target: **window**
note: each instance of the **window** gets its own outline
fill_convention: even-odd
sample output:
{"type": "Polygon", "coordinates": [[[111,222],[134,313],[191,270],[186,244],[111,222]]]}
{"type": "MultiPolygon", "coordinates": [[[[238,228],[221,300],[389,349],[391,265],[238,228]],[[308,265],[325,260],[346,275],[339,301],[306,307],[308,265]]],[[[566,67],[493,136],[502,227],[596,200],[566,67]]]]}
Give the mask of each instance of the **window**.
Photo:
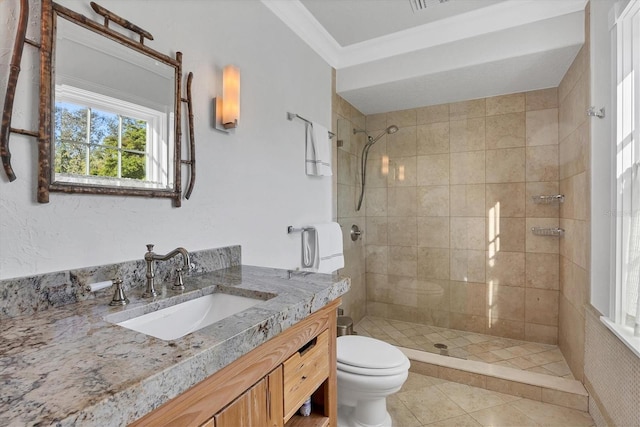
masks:
{"type": "Polygon", "coordinates": [[[55,154],[53,161],[54,181],[81,184],[119,186],[147,188],[167,188],[172,185],[169,180],[171,166],[167,162],[169,150],[166,143],[168,131],[164,113],[103,95],[66,85],[58,85],[56,89],[54,132],[55,154]]]}
{"type": "Polygon", "coordinates": [[[639,131],[640,117],[640,0],[632,0],[622,12],[616,22],[615,36],[616,52],[615,81],[616,121],[615,125],[616,143],[615,176],[616,205],[614,254],[615,258],[615,296],[613,300],[613,319],[604,321],[640,357],[640,301],[639,297],[640,285],[640,135],[639,131]]]}

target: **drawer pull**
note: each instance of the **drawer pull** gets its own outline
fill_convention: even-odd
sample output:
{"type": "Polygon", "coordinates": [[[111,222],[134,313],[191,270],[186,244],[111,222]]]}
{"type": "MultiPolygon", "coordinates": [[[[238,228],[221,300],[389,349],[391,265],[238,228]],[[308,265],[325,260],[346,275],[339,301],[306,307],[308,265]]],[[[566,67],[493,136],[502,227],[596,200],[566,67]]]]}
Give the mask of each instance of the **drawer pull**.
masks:
{"type": "Polygon", "coordinates": [[[314,348],[317,343],[317,337],[315,337],[303,346],[298,350],[298,353],[302,356],[306,353],[313,348],[314,348]]]}

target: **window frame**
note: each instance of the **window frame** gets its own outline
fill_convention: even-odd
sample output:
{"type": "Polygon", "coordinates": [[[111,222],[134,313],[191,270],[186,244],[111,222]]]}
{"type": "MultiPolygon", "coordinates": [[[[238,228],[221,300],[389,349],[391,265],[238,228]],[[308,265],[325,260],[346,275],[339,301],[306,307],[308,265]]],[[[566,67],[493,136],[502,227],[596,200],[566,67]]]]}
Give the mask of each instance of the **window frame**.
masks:
{"type": "Polygon", "coordinates": [[[615,23],[611,29],[612,39],[612,91],[613,103],[615,107],[612,122],[614,126],[613,132],[612,169],[612,202],[611,228],[612,232],[611,245],[611,287],[610,310],[609,316],[602,316],[601,320],[634,354],[640,358],[640,337],[634,335],[633,327],[627,326],[623,315],[625,312],[623,308],[626,297],[626,288],[623,280],[622,269],[623,260],[621,255],[624,236],[623,223],[626,219],[624,210],[625,204],[619,190],[618,179],[620,162],[618,150],[619,130],[622,125],[623,118],[619,111],[623,103],[627,102],[627,108],[629,103],[619,86],[624,72],[624,60],[629,60],[628,53],[632,54],[633,83],[630,103],[634,108],[633,113],[629,115],[634,122],[634,143],[638,144],[640,121],[638,115],[640,111],[640,55],[637,51],[639,44],[636,40],[640,31],[640,1],[632,0],[626,6],[615,18],[615,23]],[[633,39],[637,44],[632,43],[633,48],[625,51],[625,43],[630,43],[633,39]],[[624,32],[628,30],[631,22],[631,30],[626,37],[624,32]]]}

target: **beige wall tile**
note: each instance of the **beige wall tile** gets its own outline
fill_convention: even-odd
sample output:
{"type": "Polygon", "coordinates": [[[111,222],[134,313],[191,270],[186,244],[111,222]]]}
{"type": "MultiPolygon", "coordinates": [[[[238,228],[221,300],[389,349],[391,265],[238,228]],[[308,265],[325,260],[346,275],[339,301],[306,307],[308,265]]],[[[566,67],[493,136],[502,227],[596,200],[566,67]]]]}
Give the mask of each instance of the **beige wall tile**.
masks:
{"type": "Polygon", "coordinates": [[[537,324],[525,323],[525,340],[532,342],[536,342],[555,345],[558,343],[558,327],[556,326],[539,325],[537,324]]]}
{"type": "Polygon", "coordinates": [[[576,379],[581,380],[583,376],[584,363],[585,339],[585,320],[568,302],[562,295],[559,300],[559,347],[565,357],[565,359],[576,379]]]}
{"type": "Polygon", "coordinates": [[[503,286],[489,283],[488,287],[489,301],[487,317],[507,320],[522,321],[525,319],[525,289],[520,287],[503,286]]]}
{"type": "Polygon", "coordinates": [[[402,217],[409,217],[411,216],[415,217],[417,212],[417,202],[416,187],[392,187],[388,189],[388,206],[387,211],[389,216],[402,217]]]}
{"type": "Polygon", "coordinates": [[[371,217],[367,216],[366,221],[366,227],[364,233],[366,245],[372,244],[375,245],[387,245],[387,217],[371,217]]]}
{"type": "Polygon", "coordinates": [[[582,74],[574,87],[560,103],[559,108],[559,140],[562,140],[586,121],[588,117],[585,112],[588,107],[589,99],[589,80],[587,74],[582,74]]]}
{"type": "Polygon", "coordinates": [[[443,248],[449,248],[449,217],[417,217],[417,243],[420,247],[443,248]]]}
{"type": "Polygon", "coordinates": [[[415,246],[417,243],[417,223],[415,217],[388,217],[388,244],[398,246],[415,246]]]}
{"type": "Polygon", "coordinates": [[[417,187],[417,216],[449,216],[450,204],[450,193],[449,186],[424,186],[420,187],[417,187]]]}
{"type": "Polygon", "coordinates": [[[449,122],[449,104],[440,104],[442,105],[429,106],[416,109],[417,117],[417,125],[432,123],[441,122],[449,122]]]}
{"type": "Polygon", "coordinates": [[[449,116],[450,120],[457,120],[476,117],[484,117],[486,114],[486,106],[485,99],[484,98],[480,99],[460,102],[449,104],[449,116]]]}
{"type": "Polygon", "coordinates": [[[588,412],[588,395],[579,395],[546,388],[542,388],[542,401],[548,403],[555,405],[574,409],[585,412],[588,412]]]}
{"type": "Polygon", "coordinates": [[[450,240],[451,248],[458,249],[464,249],[485,250],[485,218],[469,217],[450,217],[450,240]]]}
{"type": "Polygon", "coordinates": [[[559,190],[559,186],[557,180],[552,182],[528,182],[526,185],[526,195],[525,199],[526,203],[526,217],[557,217],[559,214],[560,208],[562,204],[558,202],[548,203],[535,202],[533,196],[548,196],[560,194],[564,194],[559,190]]]}
{"type": "Polygon", "coordinates": [[[497,216],[498,218],[507,217],[525,217],[525,183],[499,183],[497,184],[486,184],[486,207],[485,211],[488,216],[497,216]]]}
{"type": "Polygon", "coordinates": [[[450,155],[450,163],[451,167],[450,174],[450,180],[451,184],[480,184],[485,182],[485,151],[476,151],[474,152],[452,153],[450,155]]]}
{"type": "Polygon", "coordinates": [[[560,288],[560,277],[559,258],[556,254],[536,253],[527,253],[525,261],[526,263],[526,287],[531,288],[557,290],[560,288]]]}
{"type": "Polygon", "coordinates": [[[525,254],[520,252],[509,252],[502,251],[494,253],[487,252],[487,281],[499,286],[512,286],[523,287],[525,283],[525,254]]]}
{"type": "Polygon", "coordinates": [[[411,365],[408,371],[423,375],[428,376],[436,378],[438,377],[438,365],[417,361],[411,361],[411,365]]]}
{"type": "Polygon", "coordinates": [[[570,134],[564,139],[560,140],[559,149],[559,165],[560,169],[559,178],[563,179],[585,171],[588,167],[590,129],[589,131],[589,122],[585,122],[575,131],[570,134]]]}
{"type": "Polygon", "coordinates": [[[461,152],[483,150],[485,149],[485,118],[483,117],[458,120],[452,120],[450,123],[450,152],[461,152]]]}
{"type": "Polygon", "coordinates": [[[526,146],[552,145],[558,145],[558,109],[556,108],[543,110],[532,111],[526,112],[526,146]]]}
{"type": "Polygon", "coordinates": [[[585,315],[585,306],[588,302],[589,283],[588,274],[586,270],[578,266],[568,259],[561,256],[561,264],[562,280],[560,290],[562,294],[578,313],[581,317],[585,315]]]}
{"type": "Polygon", "coordinates": [[[551,236],[542,236],[534,235],[531,231],[531,227],[551,228],[555,228],[559,226],[559,220],[556,218],[526,218],[526,252],[545,253],[550,253],[555,254],[559,253],[559,242],[557,237],[551,236]]]}
{"type": "Polygon", "coordinates": [[[416,126],[410,126],[406,127],[402,127],[395,133],[386,135],[387,145],[387,151],[390,157],[400,157],[415,156],[417,152],[417,139],[416,126]]]}
{"type": "Polygon", "coordinates": [[[368,132],[380,130],[384,130],[387,126],[387,113],[382,113],[378,114],[366,115],[366,129],[368,132]]]}
{"type": "Polygon", "coordinates": [[[560,103],[564,102],[566,97],[573,88],[578,80],[584,73],[587,68],[588,58],[588,47],[583,45],[573,62],[564,76],[558,88],[558,102],[560,103]]]}
{"type": "Polygon", "coordinates": [[[553,290],[527,288],[525,298],[525,322],[553,326],[558,326],[558,303],[559,291],[553,290]]]}
{"type": "Polygon", "coordinates": [[[483,317],[485,314],[487,306],[487,292],[485,283],[480,283],[456,281],[450,282],[450,309],[452,312],[483,317]]]}
{"type": "Polygon", "coordinates": [[[489,316],[489,325],[486,329],[486,334],[496,336],[520,340],[524,340],[524,321],[519,321],[496,318],[489,316]]]}
{"type": "MultiPolygon", "coordinates": [[[[366,188],[365,193],[364,201],[364,205],[366,209],[366,217],[381,216],[387,216],[387,188],[366,188]]],[[[360,190],[357,188],[357,192],[359,195],[360,190]]]]}
{"type": "Polygon", "coordinates": [[[417,277],[421,279],[449,279],[450,275],[450,269],[449,265],[450,259],[449,249],[441,248],[432,248],[418,247],[417,252],[418,259],[417,266],[417,277]]]}
{"type": "Polygon", "coordinates": [[[492,222],[491,216],[487,220],[487,242],[489,251],[497,252],[501,251],[512,252],[525,252],[526,235],[525,226],[526,223],[524,218],[499,218],[497,222],[492,222]]]}
{"type": "Polygon", "coordinates": [[[410,157],[400,157],[396,158],[392,157],[389,160],[389,171],[387,177],[387,183],[388,187],[398,187],[405,186],[403,187],[411,186],[415,187],[417,182],[417,159],[414,155],[410,157]]]}
{"type": "Polygon", "coordinates": [[[545,89],[527,92],[525,94],[525,105],[526,111],[539,110],[554,108],[557,108],[558,104],[558,88],[548,88],[550,89],[545,89]]]}
{"type": "Polygon", "coordinates": [[[417,278],[417,247],[391,246],[388,249],[389,254],[388,274],[409,277],[417,278]]]}
{"type": "Polygon", "coordinates": [[[520,147],[525,146],[525,113],[516,113],[502,114],[495,116],[486,117],[486,145],[487,149],[494,149],[520,147]]]}
{"type": "Polygon", "coordinates": [[[485,216],[485,184],[473,184],[471,185],[454,185],[450,186],[450,215],[464,217],[470,216],[483,217],[485,216]]]}
{"type": "Polygon", "coordinates": [[[381,246],[367,245],[365,250],[366,256],[366,273],[387,274],[388,272],[387,266],[388,266],[388,246],[381,246]]]}
{"type": "Polygon", "coordinates": [[[558,163],[558,147],[550,145],[548,146],[541,146],[527,147],[526,152],[526,177],[527,181],[557,181],[559,176],[558,163]]]}
{"type": "Polygon", "coordinates": [[[338,184],[352,185],[356,185],[356,174],[357,160],[355,156],[342,149],[337,149],[337,157],[339,164],[337,176],[337,180],[338,184]]]}
{"type": "Polygon", "coordinates": [[[466,314],[460,313],[451,312],[450,316],[450,320],[451,328],[455,329],[460,330],[468,331],[478,333],[485,333],[485,327],[487,322],[486,317],[466,314]]]}
{"type": "Polygon", "coordinates": [[[450,275],[451,280],[460,281],[464,282],[464,281],[480,283],[484,283],[486,279],[485,258],[485,251],[477,250],[451,250],[450,275]]]}
{"type": "Polygon", "coordinates": [[[403,110],[391,112],[387,113],[387,126],[395,125],[399,127],[412,126],[416,126],[417,109],[408,109],[407,110],[403,110]]]}
{"type": "MultiPolygon", "coordinates": [[[[385,274],[379,274],[367,273],[365,278],[366,282],[367,296],[367,300],[374,302],[384,302],[389,300],[388,293],[389,287],[387,281],[388,276],[385,274]]],[[[370,312],[368,306],[367,311],[370,315],[374,315],[370,312]]]]}
{"type": "Polygon", "coordinates": [[[431,123],[417,126],[417,155],[428,155],[433,154],[448,153],[450,150],[449,144],[450,130],[449,122],[431,123]]]}
{"type": "Polygon", "coordinates": [[[534,400],[540,401],[542,396],[541,387],[530,385],[514,381],[505,380],[493,377],[487,377],[486,388],[490,390],[534,400]]]}
{"type": "Polygon", "coordinates": [[[515,94],[504,95],[486,98],[486,115],[488,116],[518,112],[522,112],[525,111],[525,93],[517,93],[515,94]]]}
{"type": "Polygon", "coordinates": [[[356,205],[356,187],[342,184],[338,184],[338,189],[337,212],[338,217],[356,217],[361,216],[355,211],[356,205]]]}
{"type": "Polygon", "coordinates": [[[418,307],[424,307],[440,311],[445,307],[449,307],[450,301],[449,280],[423,279],[417,279],[417,299],[418,307]]]}
{"type": "MultiPolygon", "coordinates": [[[[388,185],[388,175],[383,174],[382,169],[382,157],[387,156],[386,151],[386,142],[380,141],[369,153],[368,160],[366,166],[366,188],[386,188],[388,185]]],[[[358,174],[357,178],[358,186],[361,181],[360,173],[361,173],[359,164],[360,162],[360,158],[358,158],[357,174],[358,174]]]]}
{"type": "Polygon", "coordinates": [[[417,156],[417,186],[436,185],[448,185],[450,180],[449,161],[449,154],[437,154],[439,155],[417,156]]]}
{"type": "Polygon", "coordinates": [[[487,150],[486,155],[486,183],[492,183],[521,182],[525,181],[525,148],[508,148],[510,149],[487,150]]]}
{"type": "Polygon", "coordinates": [[[465,371],[440,366],[438,370],[438,377],[446,380],[458,383],[466,384],[474,387],[485,388],[486,382],[486,376],[465,371]]]}

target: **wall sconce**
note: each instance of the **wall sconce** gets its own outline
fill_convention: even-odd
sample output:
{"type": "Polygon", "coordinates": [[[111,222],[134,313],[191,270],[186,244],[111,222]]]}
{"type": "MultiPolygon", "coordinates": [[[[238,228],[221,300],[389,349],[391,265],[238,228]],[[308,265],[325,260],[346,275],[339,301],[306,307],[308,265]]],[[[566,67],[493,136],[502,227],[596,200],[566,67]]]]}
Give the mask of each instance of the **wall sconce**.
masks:
{"type": "Polygon", "coordinates": [[[223,69],[222,88],[223,86],[222,96],[214,98],[214,116],[216,129],[228,133],[230,129],[235,129],[238,125],[240,110],[240,76],[239,69],[232,65],[228,65],[223,69]]]}

